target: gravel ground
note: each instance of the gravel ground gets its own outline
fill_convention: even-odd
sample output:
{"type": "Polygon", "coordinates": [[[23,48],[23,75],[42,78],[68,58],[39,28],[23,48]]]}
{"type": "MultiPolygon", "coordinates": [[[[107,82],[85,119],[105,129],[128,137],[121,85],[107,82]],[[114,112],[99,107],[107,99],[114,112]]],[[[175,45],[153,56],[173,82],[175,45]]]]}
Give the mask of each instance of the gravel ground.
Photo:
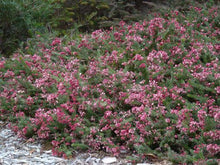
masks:
{"type": "MultiPolygon", "coordinates": [[[[24,139],[19,138],[12,130],[10,130],[6,124],[0,121],[0,165],[105,165],[109,164],[114,165],[132,165],[126,159],[113,157],[109,157],[105,155],[101,155],[97,153],[80,153],[74,158],[66,160],[66,159],[61,158],[53,156],[52,155],[52,151],[50,150],[42,150],[42,146],[40,142],[29,143],[29,142],[24,140],[24,139]]],[[[171,165],[172,163],[165,161],[163,161],[159,163],[152,163],[148,162],[136,164],[139,165],[171,165]]]]}

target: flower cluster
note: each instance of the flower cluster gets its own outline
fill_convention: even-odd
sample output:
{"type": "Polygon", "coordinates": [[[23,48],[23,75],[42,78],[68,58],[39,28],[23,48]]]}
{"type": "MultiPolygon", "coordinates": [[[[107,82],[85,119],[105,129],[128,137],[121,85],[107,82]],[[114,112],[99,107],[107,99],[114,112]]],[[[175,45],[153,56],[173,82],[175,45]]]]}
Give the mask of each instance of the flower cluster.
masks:
{"type": "MultiPolygon", "coordinates": [[[[0,120],[10,120],[17,123],[11,127],[23,137],[34,137],[49,140],[53,146],[53,154],[61,156],[71,155],[74,149],[88,149],[103,150],[119,156],[122,151],[134,152],[144,157],[151,151],[155,154],[159,151],[172,151],[183,157],[187,154],[199,154],[201,149],[204,153],[209,152],[212,157],[219,156],[220,146],[216,143],[220,140],[219,130],[220,121],[219,116],[220,104],[219,99],[220,87],[219,74],[220,68],[219,56],[220,45],[217,41],[220,30],[216,23],[217,17],[217,8],[199,10],[190,7],[190,15],[184,15],[177,11],[171,12],[164,17],[159,16],[149,21],[140,22],[133,25],[128,25],[121,21],[118,27],[112,28],[108,31],[98,30],[89,35],[81,35],[73,41],[65,42],[61,38],[56,38],[48,44],[41,41],[39,36],[38,47],[33,54],[15,54],[12,59],[0,61],[0,75],[2,87],[0,87],[0,120]]],[[[31,52],[31,44],[25,50],[31,52]]]]}

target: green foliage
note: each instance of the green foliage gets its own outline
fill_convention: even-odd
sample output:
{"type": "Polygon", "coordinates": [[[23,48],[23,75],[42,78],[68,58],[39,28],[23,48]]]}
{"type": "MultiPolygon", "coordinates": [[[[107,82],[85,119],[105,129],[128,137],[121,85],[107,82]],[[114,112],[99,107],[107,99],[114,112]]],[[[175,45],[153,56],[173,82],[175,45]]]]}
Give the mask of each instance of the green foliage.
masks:
{"type": "MultiPolygon", "coordinates": [[[[216,37],[209,34],[205,36],[195,33],[199,31],[215,29],[212,34],[217,34],[215,27],[209,25],[189,27],[185,22],[194,23],[196,19],[198,23],[205,22],[199,17],[215,17],[207,12],[205,7],[199,14],[195,9],[184,15],[173,13],[162,14],[164,18],[157,17],[150,21],[128,25],[122,22],[110,31],[98,30],[89,35],[80,35],[76,33],[70,37],[66,35],[62,38],[55,38],[51,34],[41,35],[27,41],[25,50],[20,50],[20,54],[15,54],[12,59],[0,60],[0,73],[2,77],[0,81],[0,119],[15,122],[19,129],[20,133],[29,138],[36,135],[40,138],[51,140],[56,154],[71,156],[74,150],[85,150],[90,149],[105,150],[114,154],[120,154],[120,147],[136,152],[140,157],[152,154],[159,156],[167,156],[175,163],[182,163],[191,164],[201,159],[210,158],[215,158],[217,154],[207,155],[210,150],[205,151],[205,145],[213,143],[217,145],[219,141],[215,140],[215,136],[209,138],[209,133],[214,135],[219,126],[219,122],[215,114],[219,105],[219,100],[216,96],[219,92],[216,66],[220,64],[217,60],[216,37]],[[161,20],[161,31],[157,26],[157,20],[161,20]],[[198,58],[191,61],[196,55],[191,51],[198,52],[198,58]],[[178,47],[179,51],[173,52],[174,47],[178,47]],[[187,66],[186,60],[193,63],[187,66]],[[199,72],[204,78],[196,76],[199,72]],[[207,76],[205,70],[211,70],[207,76]],[[194,70],[199,65],[202,69],[194,70]],[[182,26],[183,32],[177,25],[182,26]],[[200,48],[198,43],[202,45],[202,51],[200,48]],[[149,32],[155,30],[155,34],[149,32]],[[213,50],[209,52],[210,46],[213,50]]],[[[89,27],[94,28],[100,26],[99,17],[104,8],[101,4],[108,4],[109,1],[56,1],[50,4],[57,2],[61,7],[54,10],[57,16],[49,26],[53,28],[62,29],[68,28],[76,22],[76,27],[84,31],[89,27]],[[90,16],[83,17],[82,10],[90,16]],[[56,19],[60,19],[60,23],[56,24],[56,19]],[[65,18],[75,18],[69,20],[65,18]]],[[[136,4],[131,1],[119,1],[112,5],[116,7],[105,8],[106,17],[116,23],[118,18],[124,18],[123,14],[127,15],[127,7],[135,8],[136,4]]],[[[51,20],[49,15],[38,25],[44,27],[44,23],[51,20]]],[[[28,26],[38,27],[28,22],[28,26]]]]}
{"type": "Polygon", "coordinates": [[[51,25],[52,21],[60,21],[55,19],[57,19],[57,17],[54,17],[55,10],[59,8],[60,7],[59,3],[55,3],[55,0],[46,0],[48,1],[42,0],[13,0],[14,3],[16,3],[18,10],[23,13],[25,20],[25,21],[28,26],[30,32],[32,36],[38,33],[41,33],[48,32],[48,30],[51,30],[51,25]]]}
{"type": "Polygon", "coordinates": [[[49,32],[47,31],[51,29],[51,23],[53,15],[55,9],[59,8],[59,5],[54,3],[54,0],[45,1],[43,0],[33,0],[35,1],[29,0],[0,0],[0,53],[7,57],[8,57],[20,46],[22,42],[24,42],[29,38],[34,36],[39,33],[49,32]]]}
{"type": "Polygon", "coordinates": [[[130,22],[138,21],[142,18],[143,20],[143,18],[140,13],[136,7],[137,7],[134,2],[135,1],[125,0],[120,0],[116,1],[116,0],[112,2],[107,1],[108,7],[109,5],[109,10],[106,16],[108,18],[106,21],[102,21],[99,23],[101,28],[109,27],[115,25],[113,26],[117,25],[121,20],[132,23],[130,22]]]}
{"type": "Polygon", "coordinates": [[[54,21],[52,25],[54,27],[61,29],[61,33],[65,34],[66,33],[65,29],[72,29],[76,28],[81,30],[82,31],[92,31],[99,28],[106,28],[115,25],[117,25],[119,21],[123,20],[129,22],[136,21],[140,20],[141,16],[136,7],[134,3],[131,3],[134,1],[126,0],[118,0],[120,1],[114,0],[80,0],[82,1],[74,0],[56,1],[57,3],[59,3],[62,7],[57,10],[56,11],[55,15],[57,15],[58,19],[59,20],[54,21]]]}
{"type": "Polygon", "coordinates": [[[20,42],[23,41],[24,41],[29,37],[28,26],[25,20],[24,14],[19,10],[17,9],[17,5],[16,3],[11,1],[7,1],[1,0],[0,3],[0,54],[5,54],[6,58],[7,57],[14,51],[18,48],[20,42]]]}
{"type": "Polygon", "coordinates": [[[219,164],[218,160],[213,159],[209,159],[211,160],[206,161],[207,165],[218,165],[219,164]]]}
{"type": "Polygon", "coordinates": [[[74,149],[81,150],[87,150],[89,147],[87,145],[80,143],[74,143],[71,145],[74,149]]]}
{"type": "Polygon", "coordinates": [[[1,0],[0,3],[0,48],[0,53],[7,57],[11,55],[15,50],[21,46],[21,42],[25,41],[29,38],[39,34],[51,32],[58,31],[59,35],[67,34],[67,29],[73,29],[83,31],[92,31],[99,28],[106,28],[115,25],[117,25],[119,21],[123,20],[129,22],[138,21],[142,18],[140,14],[136,8],[135,3],[131,3],[134,2],[129,0],[124,1],[120,0],[119,1],[101,0],[80,0],[82,1],[74,0],[51,0],[47,1],[41,0],[11,0],[7,1],[5,0],[1,0]]]}

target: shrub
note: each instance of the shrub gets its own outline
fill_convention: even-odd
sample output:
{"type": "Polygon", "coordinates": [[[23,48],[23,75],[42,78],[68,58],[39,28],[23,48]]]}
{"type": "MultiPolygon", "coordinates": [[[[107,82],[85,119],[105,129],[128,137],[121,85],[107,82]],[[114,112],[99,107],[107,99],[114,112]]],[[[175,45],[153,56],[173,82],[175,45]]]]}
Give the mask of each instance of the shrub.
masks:
{"type": "Polygon", "coordinates": [[[137,15],[137,10],[135,10],[135,5],[133,5],[128,1],[113,1],[115,2],[107,1],[98,1],[100,0],[92,1],[72,1],[68,0],[62,1],[55,0],[45,1],[41,0],[37,1],[26,0],[20,1],[18,0],[10,1],[0,0],[1,13],[0,18],[1,23],[0,28],[0,43],[1,45],[0,52],[7,57],[11,55],[21,44],[21,42],[26,41],[26,39],[36,35],[51,32],[55,32],[61,35],[67,34],[68,29],[78,29],[83,32],[88,31],[92,31],[98,28],[106,28],[117,24],[118,20],[123,19],[128,21],[132,21],[140,19],[140,15],[137,15]]]}
{"type": "Polygon", "coordinates": [[[213,163],[219,156],[219,115],[220,101],[218,96],[220,92],[219,69],[219,43],[218,32],[219,34],[217,7],[195,7],[191,6],[188,13],[183,14],[177,10],[161,15],[157,15],[152,20],[139,22],[129,25],[121,21],[118,27],[114,27],[110,30],[98,30],[86,35],[77,35],[74,40],[68,41],[64,38],[55,38],[47,43],[39,36],[35,45],[27,45],[26,53],[14,54],[13,58],[6,60],[1,60],[0,65],[1,84],[0,93],[1,105],[0,114],[1,120],[8,120],[14,122],[11,127],[22,137],[46,139],[53,144],[53,154],[61,156],[70,156],[75,149],[80,150],[103,150],[117,156],[123,150],[137,154],[141,157],[147,159],[150,153],[161,157],[167,156],[176,163],[192,163],[204,159],[212,159],[213,163]]]}
{"type": "Polygon", "coordinates": [[[28,28],[27,23],[26,25],[25,19],[23,15],[16,7],[16,3],[14,3],[10,1],[0,1],[0,53],[5,55],[8,56],[17,48],[18,48],[19,44],[21,41],[25,41],[29,35],[28,28]]]}
{"type": "Polygon", "coordinates": [[[62,8],[59,8],[56,12],[56,14],[59,18],[60,22],[56,21],[54,26],[60,29],[63,29],[63,34],[66,34],[66,29],[77,28],[81,31],[86,32],[84,31],[88,31],[90,32],[96,29],[101,28],[109,28],[110,26],[117,25],[121,19],[122,19],[129,22],[141,20],[139,19],[144,17],[141,17],[140,12],[138,12],[137,7],[142,3],[137,1],[135,6],[134,1],[126,0],[127,1],[121,0],[115,0],[111,1],[107,0],[103,1],[104,0],[90,0],[92,1],[84,0],[80,1],[76,0],[72,1],[73,0],[67,0],[63,2],[59,2],[62,6],[62,8]]]}
{"type": "MultiPolygon", "coordinates": [[[[7,57],[8,57],[20,46],[22,42],[24,42],[29,38],[39,33],[49,32],[48,31],[51,27],[52,15],[55,11],[55,9],[59,8],[59,5],[53,3],[53,1],[47,1],[41,0],[37,1],[25,0],[21,1],[17,0],[12,1],[12,0],[7,1],[5,0],[1,0],[0,3],[0,53],[7,57]]],[[[54,22],[59,20],[53,19],[54,22]]]]}

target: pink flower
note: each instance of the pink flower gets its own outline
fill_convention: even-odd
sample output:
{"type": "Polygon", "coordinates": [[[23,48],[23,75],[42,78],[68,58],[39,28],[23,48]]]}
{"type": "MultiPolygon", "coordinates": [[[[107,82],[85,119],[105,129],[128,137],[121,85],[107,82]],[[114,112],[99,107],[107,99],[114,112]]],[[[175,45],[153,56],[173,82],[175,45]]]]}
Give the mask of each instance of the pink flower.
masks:
{"type": "Polygon", "coordinates": [[[28,98],[26,100],[27,105],[30,105],[34,103],[34,99],[30,96],[28,96],[28,98]]]}
{"type": "Polygon", "coordinates": [[[25,135],[27,133],[28,127],[26,126],[22,129],[22,133],[25,135]]]}
{"type": "Polygon", "coordinates": [[[0,61],[0,69],[3,68],[4,68],[5,61],[0,61]]]}
{"type": "Polygon", "coordinates": [[[111,111],[106,111],[104,115],[105,120],[106,119],[113,114],[112,113],[111,111]]]}
{"type": "Polygon", "coordinates": [[[214,141],[220,140],[220,130],[217,130],[213,131],[206,132],[203,134],[205,137],[209,137],[214,140],[216,140],[214,141]]]}
{"type": "Polygon", "coordinates": [[[95,134],[97,132],[96,128],[92,127],[91,129],[90,127],[90,132],[91,134],[95,134]]]}
{"type": "Polygon", "coordinates": [[[55,140],[53,140],[52,143],[53,146],[56,147],[61,143],[55,140]]]}
{"type": "Polygon", "coordinates": [[[144,59],[140,54],[136,54],[133,59],[134,60],[142,61],[144,59]]]}
{"type": "Polygon", "coordinates": [[[167,118],[164,120],[168,123],[170,123],[170,119],[168,118],[167,118]]]}
{"type": "Polygon", "coordinates": [[[103,33],[101,29],[99,30],[95,30],[97,31],[92,32],[91,37],[95,39],[97,39],[101,37],[102,37],[103,33]]]}
{"type": "Polygon", "coordinates": [[[146,64],[144,63],[143,63],[139,65],[139,68],[146,68],[146,64]]]}
{"type": "Polygon", "coordinates": [[[55,38],[52,43],[51,45],[53,46],[57,45],[60,45],[61,43],[61,39],[59,38],[55,38]]]}
{"type": "Polygon", "coordinates": [[[216,87],[215,89],[218,95],[219,93],[220,95],[220,86],[216,87]]]}
{"type": "Polygon", "coordinates": [[[14,77],[15,73],[12,71],[8,70],[4,75],[4,77],[8,78],[9,77],[14,77]]]}
{"type": "Polygon", "coordinates": [[[116,40],[120,40],[121,38],[122,35],[123,37],[123,34],[118,32],[116,32],[115,31],[114,36],[116,40]]]}
{"type": "Polygon", "coordinates": [[[24,112],[18,112],[17,114],[16,112],[16,117],[19,117],[17,118],[21,117],[25,117],[25,116],[24,112]]]}
{"type": "Polygon", "coordinates": [[[155,35],[157,30],[159,30],[159,31],[163,29],[163,25],[165,21],[163,18],[156,18],[152,19],[149,23],[148,31],[151,36],[154,36],[155,35]]]}
{"type": "Polygon", "coordinates": [[[207,151],[212,155],[214,155],[220,152],[220,146],[216,144],[208,144],[206,147],[207,151]]]}
{"type": "Polygon", "coordinates": [[[144,111],[144,113],[139,116],[139,117],[141,121],[145,121],[147,116],[147,115],[144,111]]]}
{"type": "MultiPolygon", "coordinates": [[[[216,113],[214,117],[215,121],[220,121],[220,111],[216,113]]],[[[219,108],[219,110],[220,110],[220,109],[219,108]]]]}
{"type": "Polygon", "coordinates": [[[128,131],[126,130],[121,130],[120,135],[121,136],[126,136],[128,133],[128,131]]]}

